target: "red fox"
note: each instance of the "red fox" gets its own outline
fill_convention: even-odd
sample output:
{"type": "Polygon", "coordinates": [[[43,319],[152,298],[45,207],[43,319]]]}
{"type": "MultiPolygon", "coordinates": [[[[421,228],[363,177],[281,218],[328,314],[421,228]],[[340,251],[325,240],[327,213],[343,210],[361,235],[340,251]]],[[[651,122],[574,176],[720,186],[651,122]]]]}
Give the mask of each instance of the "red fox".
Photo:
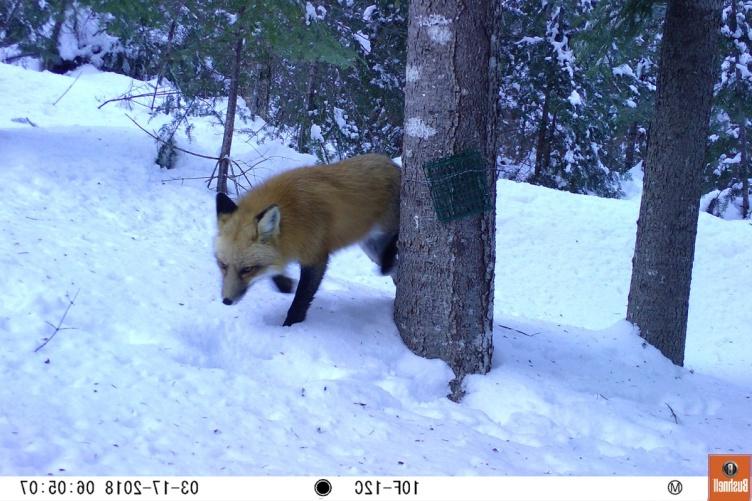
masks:
{"type": "Polygon", "coordinates": [[[379,265],[383,274],[391,273],[397,258],[397,242],[399,223],[400,170],[387,156],[368,154],[354,157],[334,164],[297,168],[270,178],[240,199],[237,204],[220,192],[216,199],[218,230],[215,246],[215,255],[223,278],[222,289],[223,304],[236,304],[251,284],[269,275],[279,290],[286,293],[292,292],[294,281],[283,274],[284,267],[291,262],[300,263],[300,277],[292,304],[282,325],[290,326],[303,320],[324,275],[330,253],[360,241],[366,253],[379,265]]]}

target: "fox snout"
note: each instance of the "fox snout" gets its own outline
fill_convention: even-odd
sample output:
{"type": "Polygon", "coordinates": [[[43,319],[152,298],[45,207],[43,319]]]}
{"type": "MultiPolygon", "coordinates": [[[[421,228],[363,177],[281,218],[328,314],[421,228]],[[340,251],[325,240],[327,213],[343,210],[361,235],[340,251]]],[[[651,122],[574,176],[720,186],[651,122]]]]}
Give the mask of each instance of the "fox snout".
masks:
{"type": "Polygon", "coordinates": [[[230,276],[224,278],[222,286],[222,293],[221,295],[223,304],[228,305],[232,305],[238,303],[240,299],[244,296],[248,288],[247,284],[239,279],[234,279],[230,276]]]}

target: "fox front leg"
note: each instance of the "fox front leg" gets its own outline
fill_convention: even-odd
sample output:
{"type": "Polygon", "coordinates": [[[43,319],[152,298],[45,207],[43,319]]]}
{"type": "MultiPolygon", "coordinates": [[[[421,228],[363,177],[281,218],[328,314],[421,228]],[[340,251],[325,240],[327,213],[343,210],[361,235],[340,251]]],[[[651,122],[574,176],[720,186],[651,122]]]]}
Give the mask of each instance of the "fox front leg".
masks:
{"type": "Polygon", "coordinates": [[[282,326],[290,326],[305,320],[308,309],[319,287],[325,273],[327,265],[326,259],[322,264],[307,266],[301,265],[300,278],[294,298],[285,320],[282,326]]]}

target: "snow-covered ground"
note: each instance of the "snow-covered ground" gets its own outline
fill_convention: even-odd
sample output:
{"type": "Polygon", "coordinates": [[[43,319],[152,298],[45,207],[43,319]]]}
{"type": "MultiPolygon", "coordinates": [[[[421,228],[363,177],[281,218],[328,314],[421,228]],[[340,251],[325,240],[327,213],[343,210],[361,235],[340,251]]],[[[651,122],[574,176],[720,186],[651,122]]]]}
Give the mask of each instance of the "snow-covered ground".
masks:
{"type": "MultiPolygon", "coordinates": [[[[214,196],[199,180],[171,180],[209,175],[213,162],[183,155],[176,170],[164,171],[153,164],[155,143],[125,117],[123,103],[98,104],[139,84],[119,75],[84,71],[67,94],[54,104],[75,79],[0,65],[0,201],[0,273],[4,293],[0,305],[0,474],[244,474],[480,474],[640,474],[705,475],[708,452],[752,452],[752,315],[747,290],[752,280],[752,228],[748,222],[722,220],[701,214],[690,314],[686,368],[673,367],[624,322],[638,201],[579,196],[511,182],[499,182],[494,369],[487,375],[467,378],[467,397],[458,405],[446,399],[451,372],[442,361],[420,359],[405,348],[392,322],[393,286],[357,248],[337,253],[305,322],[290,328],[280,327],[291,299],[260,283],[235,307],[222,306],[211,243],[215,229],[214,196]],[[57,325],[75,294],[75,301],[56,336],[35,352],[57,325]]],[[[251,164],[267,156],[256,172],[260,176],[313,161],[271,140],[260,144],[238,135],[233,154],[251,164]]],[[[200,120],[189,148],[213,155],[221,142],[221,128],[200,120]]],[[[148,117],[137,107],[128,112],[145,125],[148,117]]]]}

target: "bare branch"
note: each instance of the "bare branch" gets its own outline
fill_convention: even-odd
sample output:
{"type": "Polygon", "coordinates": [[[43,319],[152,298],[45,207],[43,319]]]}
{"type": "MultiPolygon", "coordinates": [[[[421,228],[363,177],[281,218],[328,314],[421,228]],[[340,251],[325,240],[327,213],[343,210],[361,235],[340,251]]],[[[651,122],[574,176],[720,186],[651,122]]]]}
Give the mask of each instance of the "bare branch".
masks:
{"type": "Polygon", "coordinates": [[[79,72],[75,79],[73,81],[67,88],[58,98],[53,104],[53,106],[57,106],[56,105],[70,90],[80,77],[82,73],[83,72],[79,72]]]}
{"type": "Polygon", "coordinates": [[[678,424],[678,418],[676,414],[672,408],[668,403],[664,402],[670,411],[673,418],[676,424],[678,424]]]}
{"type": "Polygon", "coordinates": [[[54,332],[40,345],[34,350],[35,353],[41,350],[45,346],[54,338],[56,334],[62,330],[67,330],[71,328],[62,328],[63,323],[75,301],[80,291],[80,288],[75,294],[72,299],[69,297],[69,303],[65,311],[59,321],[57,326],[52,326],[52,324],[48,322],[47,323],[54,328],[54,332]]]}
{"type": "MultiPolygon", "coordinates": [[[[130,116],[126,114],[126,117],[130,120],[140,129],[148,135],[157,141],[163,143],[168,142],[159,137],[155,134],[147,130],[142,126],[134,119],[130,116]]],[[[214,157],[193,152],[173,145],[173,148],[184,153],[194,156],[206,159],[218,161],[221,160],[217,157],[214,157]]]]}

